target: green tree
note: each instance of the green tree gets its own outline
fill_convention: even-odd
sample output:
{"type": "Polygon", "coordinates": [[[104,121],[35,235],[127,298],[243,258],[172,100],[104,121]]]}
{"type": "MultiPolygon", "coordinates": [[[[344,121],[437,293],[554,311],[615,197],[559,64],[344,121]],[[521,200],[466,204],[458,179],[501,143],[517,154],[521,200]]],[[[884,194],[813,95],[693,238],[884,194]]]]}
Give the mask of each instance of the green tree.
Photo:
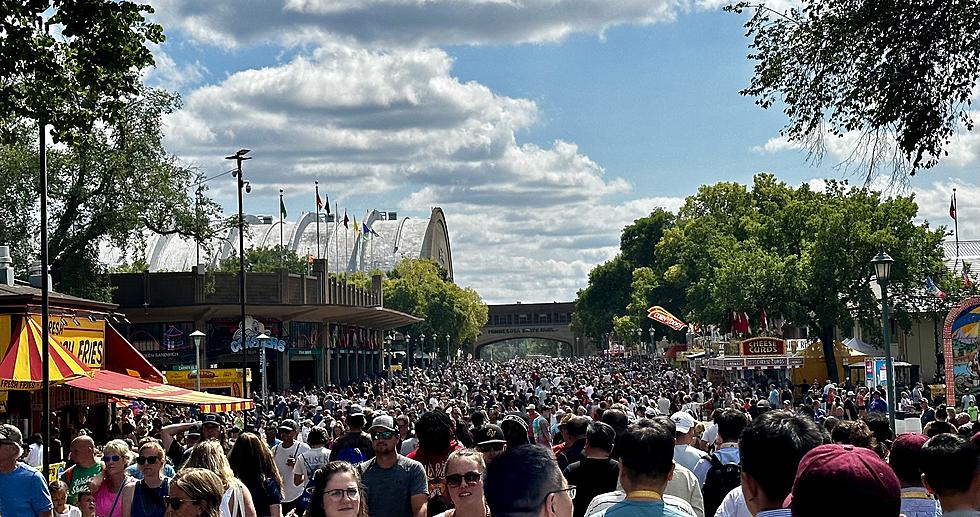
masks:
{"type": "MultiPolygon", "coordinates": [[[[143,89],[140,97],[132,100],[111,124],[102,129],[76,134],[68,145],[48,148],[49,197],[51,206],[48,219],[50,262],[55,288],[61,292],[102,300],[111,299],[105,268],[98,260],[98,247],[106,242],[124,250],[136,248],[147,233],[166,235],[175,234],[208,242],[217,230],[207,223],[219,214],[219,207],[205,196],[206,184],[199,185],[200,198],[196,202],[188,187],[200,178],[163,149],[161,117],[177,108],[178,100],[173,94],[159,90],[143,89]]],[[[29,257],[38,256],[40,243],[36,239],[41,224],[36,215],[38,177],[36,173],[37,145],[30,135],[36,134],[36,126],[22,121],[8,140],[0,145],[0,177],[11,180],[10,187],[0,190],[0,202],[16,215],[10,225],[0,225],[0,241],[16,244],[19,271],[23,275],[29,257]]]]}
{"type": "Polygon", "coordinates": [[[753,11],[745,26],[752,51],[748,57],[756,62],[754,78],[741,94],[756,97],[758,105],[766,109],[779,105],[790,120],[781,132],[791,141],[803,143],[817,160],[824,154],[826,133],[839,137],[853,131],[860,135],[850,161],[864,167],[869,177],[886,167],[898,177],[934,166],[945,153],[956,127],[972,128],[970,100],[980,72],[980,3],[974,1],[884,0],[857,2],[846,0],[802,0],[802,7],[783,12],[770,9],[760,2],[739,2],[725,8],[733,12],[753,11]]]}
{"type": "Polygon", "coordinates": [[[0,101],[0,130],[17,129],[23,120],[42,120],[52,126],[52,134],[56,140],[63,142],[87,138],[98,122],[112,124],[124,120],[131,98],[140,96],[140,75],[145,68],[155,63],[147,45],[161,43],[164,39],[162,27],[146,20],[144,15],[154,12],[151,7],[127,1],[103,0],[0,0],[0,101]]]}
{"type": "MultiPolygon", "coordinates": [[[[273,246],[253,247],[245,250],[245,271],[250,272],[275,272],[284,268],[290,273],[303,275],[307,270],[307,260],[291,249],[278,245],[273,246]]],[[[240,271],[240,264],[236,253],[229,257],[220,261],[218,265],[218,271],[236,273],[240,271]]]]}
{"type": "Polygon", "coordinates": [[[414,340],[423,334],[427,336],[424,348],[426,352],[447,350],[446,335],[451,336],[447,352],[453,356],[464,346],[475,342],[488,317],[488,308],[475,290],[458,286],[448,279],[448,272],[432,260],[425,259],[405,260],[396,265],[384,283],[384,298],[386,307],[422,317],[425,321],[400,330],[412,335],[414,340]],[[434,334],[440,336],[433,341],[434,334]]]}
{"type": "Polygon", "coordinates": [[[832,344],[837,329],[845,332],[856,323],[870,330],[880,327],[880,308],[871,288],[874,279],[870,259],[883,248],[896,259],[891,282],[893,292],[918,292],[927,273],[942,270],[942,229],[931,229],[927,223],[916,224],[917,206],[912,197],[887,198],[878,192],[830,180],[824,192],[814,192],[805,184],[793,189],[768,174],[756,175],[752,189],[730,182],[703,187],[682,206],[677,223],[658,245],[658,253],[677,272],[672,279],[687,292],[686,318],[695,322],[729,327],[732,311],[747,312],[754,321],[762,308],[773,318],[779,317],[808,328],[822,340],[830,379],[836,376],[832,344]]]}

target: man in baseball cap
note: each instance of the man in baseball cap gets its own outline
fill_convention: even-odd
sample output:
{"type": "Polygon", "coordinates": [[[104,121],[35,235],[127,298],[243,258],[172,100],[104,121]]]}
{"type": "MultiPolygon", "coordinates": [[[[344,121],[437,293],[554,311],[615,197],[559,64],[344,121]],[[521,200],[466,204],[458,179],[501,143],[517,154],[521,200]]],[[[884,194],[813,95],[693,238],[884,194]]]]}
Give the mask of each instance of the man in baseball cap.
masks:
{"type": "Polygon", "coordinates": [[[478,450],[482,453],[485,463],[488,464],[506,449],[507,443],[503,431],[499,426],[491,424],[487,424],[474,430],[472,434],[478,450]]]}
{"type": "Polygon", "coordinates": [[[698,462],[703,458],[707,457],[707,453],[692,446],[695,436],[695,428],[697,423],[693,416],[689,413],[684,411],[680,411],[671,415],[671,419],[674,423],[675,427],[675,433],[674,460],[689,470],[693,471],[698,462]]]}
{"type": "Polygon", "coordinates": [[[20,429],[10,424],[2,424],[0,428],[0,516],[34,516],[51,513],[53,506],[45,478],[34,468],[18,461],[23,454],[23,436],[20,429]]]}
{"type": "Polygon", "coordinates": [[[900,483],[892,469],[871,450],[851,445],[828,444],[819,446],[809,451],[800,462],[792,490],[790,506],[794,517],[824,516],[828,514],[828,494],[860,494],[860,496],[848,498],[845,504],[847,515],[894,517],[900,515],[901,499],[900,483]]]}

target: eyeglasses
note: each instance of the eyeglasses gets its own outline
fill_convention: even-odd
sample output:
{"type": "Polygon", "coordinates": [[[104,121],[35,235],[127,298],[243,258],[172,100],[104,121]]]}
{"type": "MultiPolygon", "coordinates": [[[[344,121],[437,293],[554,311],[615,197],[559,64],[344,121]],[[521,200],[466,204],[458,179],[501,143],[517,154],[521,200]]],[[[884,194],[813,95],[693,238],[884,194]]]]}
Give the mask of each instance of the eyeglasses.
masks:
{"type": "Polygon", "coordinates": [[[336,501],[340,501],[346,496],[351,499],[355,499],[359,498],[359,489],[355,487],[351,487],[344,489],[339,489],[327,490],[324,492],[331,500],[336,501]]]}
{"type": "Polygon", "coordinates": [[[549,491],[546,495],[546,499],[548,495],[555,494],[563,492],[567,492],[570,498],[574,500],[577,492],[577,487],[574,485],[570,485],[566,487],[558,490],[549,491]]]}
{"type": "Polygon", "coordinates": [[[113,455],[109,456],[103,456],[103,461],[106,462],[116,462],[121,461],[122,457],[118,455],[113,455]]]}
{"type": "Polygon", "coordinates": [[[157,463],[161,458],[157,456],[143,457],[145,456],[138,456],[136,459],[136,463],[139,465],[149,464],[152,465],[157,463]]]}
{"type": "Polygon", "coordinates": [[[164,505],[178,512],[184,503],[195,503],[199,500],[183,499],[167,496],[164,497],[164,505]]]}
{"type": "Polygon", "coordinates": [[[372,439],[377,440],[388,440],[392,438],[396,435],[396,431],[385,430],[383,431],[375,431],[371,433],[372,439]]]}
{"type": "Polygon", "coordinates": [[[501,443],[491,443],[487,444],[483,444],[477,445],[477,449],[482,453],[495,452],[499,452],[503,451],[505,444],[501,443]]]}
{"type": "Polygon", "coordinates": [[[468,484],[474,484],[482,479],[482,474],[478,472],[473,471],[462,474],[450,474],[445,477],[447,485],[451,487],[459,487],[464,481],[468,484]]]}

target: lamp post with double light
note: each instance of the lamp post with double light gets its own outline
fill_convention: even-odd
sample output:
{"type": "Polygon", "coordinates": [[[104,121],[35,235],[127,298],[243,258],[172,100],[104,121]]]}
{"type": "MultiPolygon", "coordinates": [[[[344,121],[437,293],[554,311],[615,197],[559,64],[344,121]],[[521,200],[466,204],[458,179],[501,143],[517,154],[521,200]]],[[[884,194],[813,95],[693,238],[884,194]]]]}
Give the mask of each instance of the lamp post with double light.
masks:
{"type": "Polygon", "coordinates": [[[250,149],[240,149],[233,155],[224,158],[236,161],[236,169],[232,173],[233,177],[237,178],[238,219],[239,241],[240,290],[241,358],[242,380],[242,398],[247,396],[246,382],[247,377],[246,372],[247,365],[246,360],[246,287],[244,253],[244,225],[243,190],[250,193],[251,189],[249,182],[244,181],[242,173],[242,161],[252,159],[244,155],[249,153],[250,149]]]}
{"type": "Polygon", "coordinates": [[[894,260],[883,250],[871,260],[875,268],[875,272],[881,291],[882,317],[882,330],[886,368],[887,411],[889,422],[893,435],[896,431],[895,414],[896,397],[895,392],[894,368],[891,350],[891,340],[889,322],[889,309],[888,286],[891,270],[894,260]]]}
{"type": "Polygon", "coordinates": [[[197,391],[201,392],[201,347],[205,334],[199,330],[194,330],[189,336],[191,337],[195,347],[196,365],[196,387],[197,391]]]}

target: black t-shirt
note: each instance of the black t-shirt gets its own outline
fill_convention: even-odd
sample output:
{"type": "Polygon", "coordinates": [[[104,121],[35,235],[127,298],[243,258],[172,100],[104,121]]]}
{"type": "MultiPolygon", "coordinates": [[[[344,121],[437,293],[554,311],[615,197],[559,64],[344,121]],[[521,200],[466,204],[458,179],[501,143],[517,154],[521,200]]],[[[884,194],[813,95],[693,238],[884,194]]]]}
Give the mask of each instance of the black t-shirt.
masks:
{"type": "Polygon", "coordinates": [[[570,464],[563,472],[569,484],[577,486],[577,492],[574,501],[574,517],[584,517],[589,504],[595,496],[616,490],[619,473],[619,463],[611,459],[584,458],[580,461],[570,464]]]}

